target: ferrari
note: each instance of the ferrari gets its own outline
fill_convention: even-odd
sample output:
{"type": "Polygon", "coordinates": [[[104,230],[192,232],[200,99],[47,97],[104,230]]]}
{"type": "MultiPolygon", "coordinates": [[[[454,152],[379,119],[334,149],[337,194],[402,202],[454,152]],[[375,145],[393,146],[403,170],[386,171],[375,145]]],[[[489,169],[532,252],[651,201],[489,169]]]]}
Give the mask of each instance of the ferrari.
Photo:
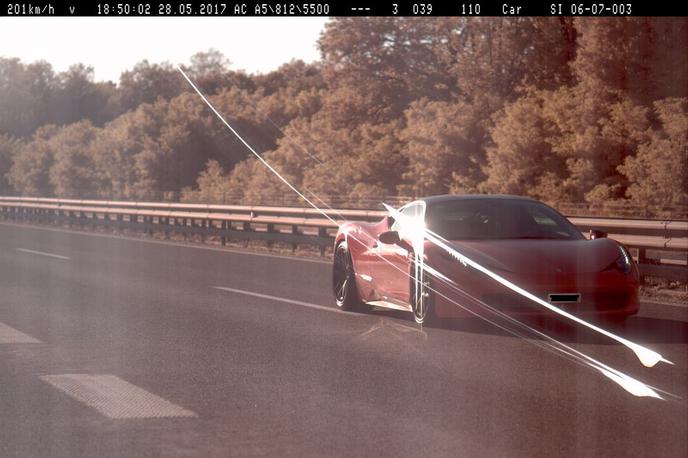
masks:
{"type": "Polygon", "coordinates": [[[364,311],[377,306],[411,312],[416,322],[426,323],[444,318],[458,318],[470,315],[461,304],[468,297],[507,314],[545,316],[552,312],[524,295],[506,287],[484,273],[462,262],[456,253],[466,257],[514,285],[559,309],[581,317],[615,321],[623,321],[638,311],[639,276],[637,266],[626,248],[599,230],[591,230],[589,240],[565,217],[548,205],[530,198],[501,195],[440,195],[416,200],[389,214],[376,223],[348,222],[341,225],[335,238],[332,281],[336,304],[340,309],[364,311]],[[428,237],[423,237],[423,233],[435,235],[446,246],[440,246],[428,237]]]}

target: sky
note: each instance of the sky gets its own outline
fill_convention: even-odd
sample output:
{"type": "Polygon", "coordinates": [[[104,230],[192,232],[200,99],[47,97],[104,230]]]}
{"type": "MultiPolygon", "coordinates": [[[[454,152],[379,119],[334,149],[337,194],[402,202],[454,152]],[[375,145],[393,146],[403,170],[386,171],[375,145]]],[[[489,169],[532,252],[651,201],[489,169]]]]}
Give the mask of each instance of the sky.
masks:
{"type": "Polygon", "coordinates": [[[316,42],[328,18],[309,17],[283,18],[274,17],[258,18],[253,17],[239,18],[177,18],[89,18],[15,18],[1,17],[0,22],[0,57],[18,57],[24,62],[45,60],[52,64],[55,71],[64,71],[72,64],[80,62],[94,67],[96,81],[109,80],[117,82],[122,71],[130,69],[139,61],[147,59],[151,62],[169,61],[174,64],[186,64],[194,53],[214,48],[222,52],[232,62],[231,69],[244,70],[250,73],[270,71],[293,59],[301,59],[309,63],[320,58],[316,42]]]}

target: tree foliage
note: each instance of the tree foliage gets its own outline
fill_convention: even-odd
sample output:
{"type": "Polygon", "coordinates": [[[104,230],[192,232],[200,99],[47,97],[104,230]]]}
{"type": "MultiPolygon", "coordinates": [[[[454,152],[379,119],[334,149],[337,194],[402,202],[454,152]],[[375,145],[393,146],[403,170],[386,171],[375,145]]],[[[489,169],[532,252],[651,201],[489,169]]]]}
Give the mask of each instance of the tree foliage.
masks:
{"type": "MultiPolygon", "coordinates": [[[[214,49],[196,53],[184,68],[226,119],[284,177],[313,199],[450,193],[493,192],[528,195],[551,202],[618,202],[656,206],[686,204],[688,70],[688,19],[684,18],[339,18],[329,21],[320,38],[321,61],[311,64],[294,60],[267,74],[249,74],[231,69],[231,61],[214,49]]],[[[250,203],[292,193],[217,120],[170,63],[143,61],[122,74],[118,84],[93,81],[93,68],[77,63],[66,72],[55,73],[47,62],[24,63],[3,57],[0,61],[0,103],[13,109],[0,111],[0,188],[27,195],[96,196],[112,198],[146,198],[183,191],[183,198],[192,201],[236,199],[250,203]]]]}

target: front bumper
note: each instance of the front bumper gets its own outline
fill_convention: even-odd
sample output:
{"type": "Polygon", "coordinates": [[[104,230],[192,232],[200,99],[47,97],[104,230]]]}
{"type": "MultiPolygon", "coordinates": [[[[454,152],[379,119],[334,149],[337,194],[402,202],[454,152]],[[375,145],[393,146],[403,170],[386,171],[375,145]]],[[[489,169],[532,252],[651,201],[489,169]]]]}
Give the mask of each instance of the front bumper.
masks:
{"type": "MultiPolygon", "coordinates": [[[[506,279],[548,303],[549,294],[566,293],[580,293],[580,301],[576,303],[552,303],[553,306],[577,316],[607,318],[623,318],[637,313],[639,308],[638,297],[638,280],[632,275],[628,275],[613,271],[575,275],[562,275],[557,277],[532,275],[506,279]]],[[[435,281],[433,287],[437,292],[435,296],[435,312],[438,317],[451,318],[474,316],[470,311],[481,313],[486,305],[511,316],[556,316],[557,313],[516,292],[478,272],[473,271],[470,278],[464,275],[454,280],[456,286],[452,287],[444,281],[435,281]]]]}

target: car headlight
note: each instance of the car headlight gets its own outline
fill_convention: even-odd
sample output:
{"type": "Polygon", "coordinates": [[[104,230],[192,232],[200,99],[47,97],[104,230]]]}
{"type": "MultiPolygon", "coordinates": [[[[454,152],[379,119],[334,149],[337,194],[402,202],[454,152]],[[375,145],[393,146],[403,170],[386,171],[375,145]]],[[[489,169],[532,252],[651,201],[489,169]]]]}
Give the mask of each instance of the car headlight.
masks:
{"type": "Polygon", "coordinates": [[[619,248],[621,252],[620,256],[616,259],[615,265],[616,269],[625,274],[632,272],[633,261],[629,253],[623,246],[619,245],[619,248]]]}
{"type": "Polygon", "coordinates": [[[627,274],[631,273],[633,266],[633,260],[629,253],[623,246],[619,245],[620,254],[617,259],[608,266],[603,270],[616,270],[622,273],[627,274]]]}

